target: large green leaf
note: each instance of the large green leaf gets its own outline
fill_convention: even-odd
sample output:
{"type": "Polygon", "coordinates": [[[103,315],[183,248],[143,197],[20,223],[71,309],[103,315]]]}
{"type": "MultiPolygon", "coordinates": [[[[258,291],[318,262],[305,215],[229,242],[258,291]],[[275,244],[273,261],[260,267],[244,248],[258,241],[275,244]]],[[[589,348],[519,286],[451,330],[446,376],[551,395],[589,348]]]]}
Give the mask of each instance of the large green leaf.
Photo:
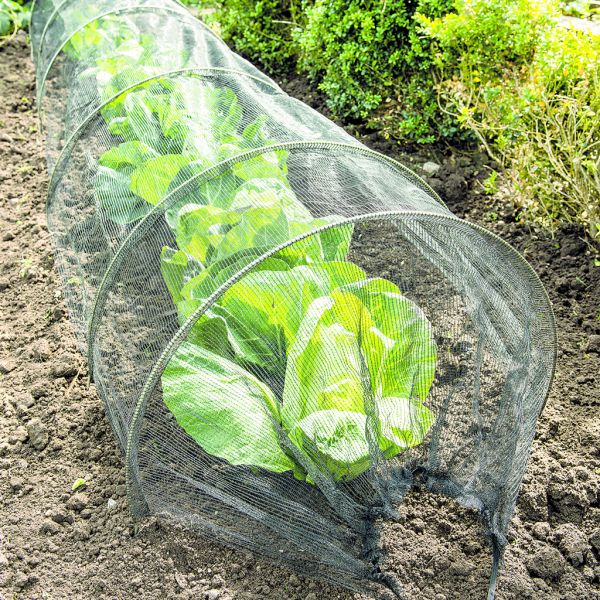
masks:
{"type": "MultiPolygon", "coordinates": [[[[185,283],[179,294],[173,297],[177,303],[180,322],[183,323],[214,291],[242,269],[255,257],[249,252],[244,251],[228,259],[212,265],[185,283]]],[[[217,307],[213,306],[194,323],[189,340],[223,356],[233,358],[242,354],[239,345],[230,329],[226,320],[217,307]]],[[[261,262],[255,269],[275,271],[289,268],[287,264],[275,258],[270,258],[261,262]]]]}
{"type": "Polygon", "coordinates": [[[281,450],[276,425],[280,420],[278,403],[269,388],[242,368],[227,360],[188,342],[182,344],[162,374],[162,385],[164,402],[179,424],[207,453],[224,459],[234,465],[246,465],[264,468],[277,473],[297,469],[295,463],[281,450]]]}
{"type": "Polygon", "coordinates": [[[292,344],[301,321],[310,304],[317,298],[327,295],[333,288],[365,278],[365,274],[361,269],[350,263],[326,263],[288,268],[285,262],[271,258],[270,265],[276,260],[277,270],[263,268],[247,275],[225,292],[212,309],[213,313],[222,316],[227,324],[230,338],[239,360],[256,364],[278,373],[283,380],[288,348],[292,344]]]}
{"type": "Polygon", "coordinates": [[[294,222],[313,222],[312,217],[310,213],[297,198],[289,185],[279,179],[271,178],[260,178],[247,181],[239,187],[231,201],[230,210],[246,210],[256,208],[277,208],[283,210],[288,220],[294,222]]]}
{"type": "Polygon", "coordinates": [[[121,225],[125,225],[137,221],[150,211],[151,205],[135,195],[130,190],[130,177],[126,171],[118,171],[107,167],[99,166],[94,181],[95,197],[99,206],[112,221],[121,225]]]}
{"type": "Polygon", "coordinates": [[[306,236],[293,244],[282,249],[278,255],[292,265],[312,264],[330,261],[342,261],[346,259],[353,229],[351,225],[343,225],[326,230],[316,234],[310,234],[323,225],[327,224],[332,220],[339,220],[337,216],[329,219],[316,219],[309,222],[299,221],[289,221],[289,239],[300,237],[306,234],[306,236]]]}
{"type": "Polygon", "coordinates": [[[96,73],[96,79],[101,78],[103,82],[108,78],[107,83],[99,87],[103,102],[109,102],[101,108],[101,115],[107,124],[114,118],[124,116],[124,102],[128,94],[138,90],[152,88],[158,86],[168,88],[171,82],[167,79],[144,81],[162,72],[159,66],[153,65],[126,61],[126,66],[117,69],[112,66],[106,71],[96,73]],[[134,88],[130,89],[131,84],[145,81],[134,88]],[[120,93],[123,89],[128,91],[120,93]]]}
{"type": "MultiPolygon", "coordinates": [[[[347,259],[354,228],[352,224],[341,224],[320,232],[318,236],[321,245],[323,261],[343,261],[347,259]]],[[[312,223],[312,227],[315,228],[332,223],[336,223],[340,221],[340,217],[334,216],[316,219],[312,223]]]]}
{"type": "Polygon", "coordinates": [[[241,250],[251,248],[263,248],[265,252],[274,247],[283,243],[289,239],[289,228],[285,213],[279,208],[261,209],[257,208],[241,212],[233,211],[228,212],[229,215],[237,215],[239,222],[227,232],[215,249],[213,260],[221,260],[241,250]]]}
{"type": "Polygon", "coordinates": [[[263,114],[258,116],[253,122],[246,126],[242,134],[242,136],[246,143],[246,147],[257,147],[266,145],[267,137],[265,130],[265,126],[269,120],[267,116],[263,114]]]}
{"type": "Polygon", "coordinates": [[[364,384],[361,374],[361,350],[356,333],[344,327],[344,325],[335,319],[334,311],[336,307],[335,300],[330,296],[324,296],[314,301],[309,307],[301,322],[293,343],[289,349],[285,378],[282,415],[284,425],[289,431],[301,420],[314,412],[327,409],[343,410],[364,413],[364,384]]]}
{"type": "MultiPolygon", "coordinates": [[[[259,249],[243,250],[220,261],[215,262],[192,278],[185,281],[180,293],[183,298],[199,303],[205,300],[223,284],[236,275],[245,267],[262,254],[259,249]]],[[[253,271],[268,270],[284,270],[290,268],[286,263],[276,258],[272,257],[262,261],[255,267],[253,271]]]]}
{"type": "MultiPolygon", "coordinates": [[[[258,156],[241,161],[233,165],[232,169],[234,174],[241,179],[246,181],[254,179],[273,178],[283,180],[287,185],[287,168],[286,161],[288,154],[287,150],[265,151],[258,156]]],[[[239,153],[237,145],[230,145],[221,147],[222,158],[233,156],[239,153]]]]}
{"type": "Polygon", "coordinates": [[[236,133],[242,117],[242,110],[235,92],[229,87],[216,87],[212,84],[199,79],[186,79],[180,88],[181,100],[184,109],[191,117],[194,122],[211,128],[211,141],[221,142],[226,136],[236,133]]]}
{"type": "Polygon", "coordinates": [[[4,6],[0,5],[0,37],[4,37],[9,35],[13,29],[13,21],[12,17],[8,12],[4,12],[4,6]]]}
{"type": "Polygon", "coordinates": [[[207,180],[199,175],[205,171],[212,165],[204,160],[194,160],[181,168],[170,183],[166,193],[168,194],[177,190],[174,199],[166,213],[166,217],[170,227],[174,230],[176,229],[177,217],[180,209],[187,204],[204,205],[208,204],[223,209],[228,209],[238,186],[238,181],[229,171],[217,177],[213,177],[207,180]]]}
{"type": "Polygon", "coordinates": [[[422,443],[427,433],[435,420],[433,412],[417,399],[410,400],[405,398],[386,397],[378,400],[376,405],[379,421],[379,434],[380,446],[385,456],[389,459],[402,451],[422,443]]]}
{"type": "Polygon", "coordinates": [[[98,161],[100,165],[117,170],[121,170],[129,168],[133,170],[146,162],[159,156],[157,152],[146,144],[139,141],[130,141],[118,145],[111,148],[102,154],[98,161]]]}
{"type": "Polygon", "coordinates": [[[181,168],[190,162],[191,158],[178,154],[169,154],[150,159],[136,169],[131,176],[131,191],[153,205],[158,203],[164,196],[171,182],[181,168]]]}
{"type": "Polygon", "coordinates": [[[203,272],[203,266],[191,256],[180,250],[175,250],[168,247],[164,247],[161,253],[161,271],[166,284],[175,304],[183,300],[181,292],[185,285],[191,280],[203,272]]]}
{"type": "Polygon", "coordinates": [[[108,125],[109,131],[114,135],[120,136],[126,141],[138,141],[143,142],[153,148],[160,148],[163,137],[159,121],[155,118],[151,108],[146,101],[148,92],[143,89],[129,93],[126,97],[123,103],[123,116],[113,118],[108,125]]]}
{"type": "MultiPolygon", "coordinates": [[[[177,244],[180,249],[193,256],[202,263],[206,264],[215,250],[221,245],[231,228],[241,220],[242,215],[238,213],[224,210],[210,205],[186,205],[179,211],[176,229],[176,238],[177,244]]],[[[249,246],[242,245],[234,250],[240,250],[249,246]]]]}
{"type": "Polygon", "coordinates": [[[158,119],[162,133],[165,138],[171,138],[178,141],[182,150],[187,136],[189,113],[182,109],[180,105],[178,90],[178,86],[175,91],[167,90],[160,93],[148,93],[145,97],[145,102],[158,119]]]}
{"type": "Polygon", "coordinates": [[[397,286],[385,279],[378,278],[354,282],[338,291],[343,294],[349,293],[359,299],[373,323],[373,327],[369,328],[363,322],[362,327],[363,344],[367,349],[365,354],[373,382],[378,382],[373,387],[373,392],[382,397],[391,396],[405,398],[417,397],[425,401],[434,378],[437,355],[437,351],[430,322],[419,307],[413,302],[401,294],[397,286]]]}

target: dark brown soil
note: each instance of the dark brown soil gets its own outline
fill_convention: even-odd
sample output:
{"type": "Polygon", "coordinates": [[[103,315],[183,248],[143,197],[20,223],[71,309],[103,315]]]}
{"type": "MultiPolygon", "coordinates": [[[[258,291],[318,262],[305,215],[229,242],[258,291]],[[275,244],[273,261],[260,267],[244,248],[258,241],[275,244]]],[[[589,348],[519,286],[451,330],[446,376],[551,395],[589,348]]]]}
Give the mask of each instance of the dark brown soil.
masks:
{"type": "MultiPolygon", "coordinates": [[[[0,322],[0,598],[38,599],[282,599],[301,600],[361,598],[305,579],[247,553],[235,552],[153,519],[134,527],[126,508],[123,463],[93,386],[87,383],[87,371],[66,317],[45,222],[44,205],[47,176],[42,144],[36,133],[33,70],[23,35],[0,51],[0,322]],[[81,477],[87,485],[75,494],[70,487],[81,477]]],[[[490,172],[484,155],[447,156],[442,152],[432,158],[442,166],[431,180],[456,214],[486,226],[517,247],[540,274],[555,305],[560,341],[559,365],[553,390],[539,424],[532,457],[513,522],[505,564],[498,588],[499,599],[542,598],[572,600],[600,599],[600,269],[580,230],[567,226],[553,239],[516,224],[511,208],[490,206],[479,181],[490,172]]],[[[383,542],[390,567],[403,581],[409,598],[442,600],[485,597],[491,558],[475,517],[451,501],[422,492],[414,492],[402,507],[403,521],[386,527],[383,542]]],[[[394,144],[369,133],[364,142],[415,167],[433,157],[401,154],[394,144]]],[[[284,83],[290,93],[322,107],[322,100],[300,80],[284,83]]],[[[365,132],[355,126],[353,131],[362,136],[365,132]]]]}

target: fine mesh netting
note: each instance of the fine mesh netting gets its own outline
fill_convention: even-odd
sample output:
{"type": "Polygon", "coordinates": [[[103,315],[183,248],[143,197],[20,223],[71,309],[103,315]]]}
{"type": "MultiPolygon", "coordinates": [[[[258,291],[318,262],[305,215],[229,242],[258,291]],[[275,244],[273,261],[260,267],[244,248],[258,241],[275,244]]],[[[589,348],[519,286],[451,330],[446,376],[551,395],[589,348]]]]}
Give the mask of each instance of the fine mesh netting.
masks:
{"type": "Polygon", "coordinates": [[[555,329],[550,304],[540,282],[522,257],[497,237],[452,215],[430,187],[402,165],[370,150],[312,109],[286,95],[275,83],[237,55],[178,3],[161,0],[36,0],[31,29],[41,126],[46,138],[50,181],[47,214],[70,316],[118,441],[126,456],[128,493],[134,516],[157,513],[228,544],[251,549],[324,580],[353,589],[366,589],[376,581],[401,594],[398,582],[381,571],[376,520],[396,518],[396,506],[417,481],[480,511],[495,552],[489,595],[493,596],[498,564],[539,416],[549,389],[555,362],[555,329]]]}

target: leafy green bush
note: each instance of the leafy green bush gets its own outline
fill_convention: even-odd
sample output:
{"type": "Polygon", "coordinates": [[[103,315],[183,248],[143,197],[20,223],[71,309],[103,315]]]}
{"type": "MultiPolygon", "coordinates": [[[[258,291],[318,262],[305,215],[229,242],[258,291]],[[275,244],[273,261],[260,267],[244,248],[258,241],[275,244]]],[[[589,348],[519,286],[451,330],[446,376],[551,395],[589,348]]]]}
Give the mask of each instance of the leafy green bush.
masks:
{"type": "Polygon", "coordinates": [[[531,60],[545,33],[552,24],[557,13],[551,2],[535,3],[531,0],[454,0],[454,11],[435,19],[419,11],[414,18],[422,26],[422,30],[439,43],[433,48],[436,52],[436,64],[443,69],[458,69],[468,76],[473,71],[493,77],[501,75],[507,66],[521,66],[531,60]]]}
{"type": "Polygon", "coordinates": [[[302,24],[304,16],[304,0],[263,0],[256,2],[249,0],[225,0],[214,16],[221,26],[221,35],[234,49],[270,71],[281,73],[293,68],[296,63],[297,50],[293,38],[293,31],[302,24]]]}
{"type": "Polygon", "coordinates": [[[318,0],[307,11],[305,26],[295,34],[300,53],[299,65],[327,96],[329,107],[335,115],[354,118],[370,118],[391,98],[394,102],[394,122],[386,121],[386,128],[391,134],[405,139],[427,142],[437,138],[437,109],[434,85],[431,75],[432,57],[429,49],[430,41],[419,35],[413,17],[416,11],[435,18],[452,9],[452,0],[392,0],[384,3],[365,0],[318,0]]]}
{"type": "Polygon", "coordinates": [[[367,118],[391,136],[410,141],[431,142],[442,136],[453,137],[460,131],[455,123],[438,109],[431,71],[430,41],[419,35],[413,16],[417,10],[431,17],[443,15],[453,7],[452,0],[397,0],[381,3],[359,0],[348,3],[337,0],[268,0],[256,3],[245,0],[225,0],[215,16],[220,25],[222,35],[234,48],[271,72],[284,72],[295,66],[317,84],[326,96],[328,105],[336,117],[367,118]]]}
{"type": "Polygon", "coordinates": [[[592,235],[597,235],[600,218],[600,130],[597,116],[600,110],[600,37],[590,32],[575,30],[559,24],[559,2],[552,0],[537,2],[530,0],[458,0],[457,12],[437,19],[418,18],[426,34],[436,41],[440,104],[465,129],[475,133],[491,155],[504,165],[513,202],[523,209],[523,217],[553,230],[559,222],[579,222],[586,225],[592,235]]]}

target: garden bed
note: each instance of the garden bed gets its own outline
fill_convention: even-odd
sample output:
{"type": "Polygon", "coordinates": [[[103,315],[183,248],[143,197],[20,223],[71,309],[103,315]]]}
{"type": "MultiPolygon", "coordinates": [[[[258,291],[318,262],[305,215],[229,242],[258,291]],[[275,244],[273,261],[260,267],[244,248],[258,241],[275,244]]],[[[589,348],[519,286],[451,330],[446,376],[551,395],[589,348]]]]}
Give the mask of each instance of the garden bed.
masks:
{"type": "MultiPolygon", "coordinates": [[[[354,596],[308,581],[244,552],[234,552],[153,519],[134,528],[126,508],[123,461],[86,368],[65,315],[45,223],[44,206],[47,181],[42,148],[35,132],[33,67],[22,35],[0,50],[0,92],[3,98],[0,139],[0,305],[4,317],[0,329],[0,596],[30,598],[132,598],[349,599],[354,596]],[[73,493],[73,483],[81,477],[87,486],[73,493]]],[[[543,279],[556,309],[560,349],[557,377],[541,421],[516,513],[497,594],[501,598],[600,598],[600,417],[600,306],[600,268],[578,228],[564,228],[553,240],[517,224],[509,207],[502,209],[488,204],[481,182],[490,174],[485,157],[440,153],[433,160],[441,166],[429,180],[457,215],[490,228],[521,251],[543,279]]],[[[445,498],[416,490],[401,507],[402,523],[385,525],[382,535],[388,568],[397,573],[411,598],[482,598],[485,594],[491,559],[474,516],[445,498]]],[[[415,168],[432,158],[400,153],[396,146],[371,133],[363,142],[415,168]]],[[[302,79],[281,82],[289,93],[322,109],[322,101],[302,79]]],[[[359,135],[365,133],[356,125],[349,129],[359,135]]]]}

